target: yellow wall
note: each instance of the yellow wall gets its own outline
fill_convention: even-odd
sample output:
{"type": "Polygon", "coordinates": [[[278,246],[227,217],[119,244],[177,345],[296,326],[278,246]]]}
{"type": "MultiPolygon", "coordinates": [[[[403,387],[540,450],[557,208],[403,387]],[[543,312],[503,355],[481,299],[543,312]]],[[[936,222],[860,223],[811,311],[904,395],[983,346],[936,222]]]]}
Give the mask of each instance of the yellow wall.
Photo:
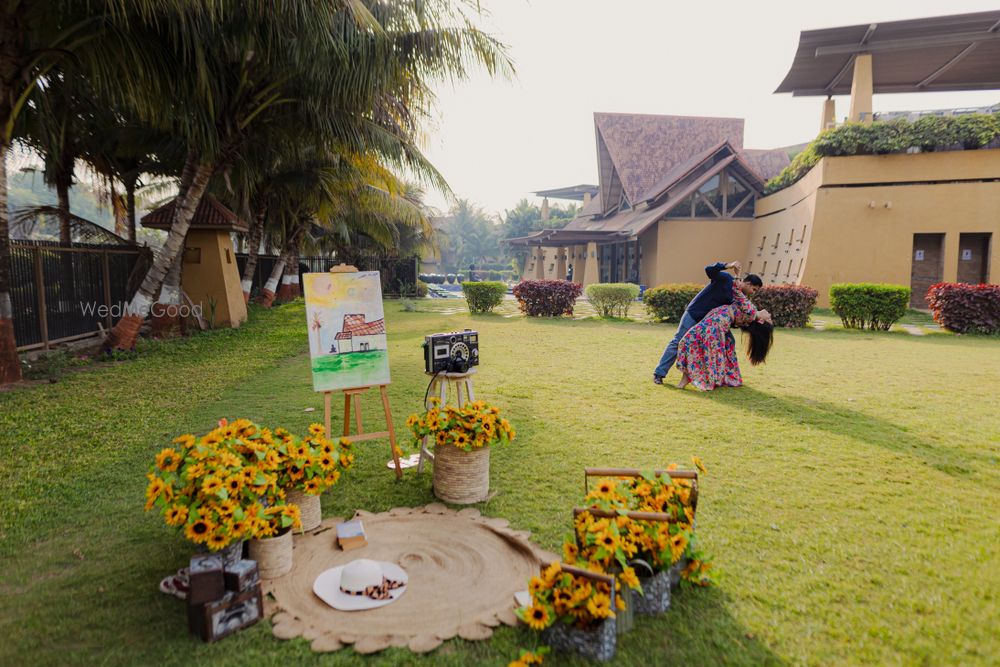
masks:
{"type": "Polygon", "coordinates": [[[956,281],[960,251],[959,234],[973,232],[992,232],[989,279],[996,284],[1000,275],[1000,183],[980,181],[933,183],[927,181],[1000,178],[1000,149],[904,155],[825,158],[804,179],[792,187],[758,201],[754,233],[745,255],[755,271],[767,260],[769,275],[778,258],[804,260],[801,275],[795,269],[786,280],[784,264],[779,276],[766,275],[767,283],[788,282],[807,285],[819,291],[818,305],[827,306],[829,285],[839,282],[884,282],[910,286],[914,233],[945,233],[943,281],[956,281]],[[795,229],[797,239],[804,224],[808,226],[805,243],[785,246],[786,234],[795,229]],[[783,234],[778,250],[770,247],[776,234],[783,234]],[[763,235],[769,236],[764,252],[757,253],[763,235]]]}
{"type": "Polygon", "coordinates": [[[657,222],[656,262],[647,264],[645,253],[643,257],[644,269],[655,267],[648,283],[650,287],[667,283],[693,282],[700,283],[707,281],[703,267],[717,261],[739,260],[744,257],[754,222],[750,220],[667,219],[657,222]]]}
{"type": "Polygon", "coordinates": [[[190,230],[185,241],[185,261],[183,265],[182,287],[194,304],[201,304],[205,321],[217,327],[237,327],[247,320],[247,312],[243,297],[233,245],[228,231],[201,230],[190,230]],[[211,297],[215,300],[214,323],[212,319],[211,297]]]}

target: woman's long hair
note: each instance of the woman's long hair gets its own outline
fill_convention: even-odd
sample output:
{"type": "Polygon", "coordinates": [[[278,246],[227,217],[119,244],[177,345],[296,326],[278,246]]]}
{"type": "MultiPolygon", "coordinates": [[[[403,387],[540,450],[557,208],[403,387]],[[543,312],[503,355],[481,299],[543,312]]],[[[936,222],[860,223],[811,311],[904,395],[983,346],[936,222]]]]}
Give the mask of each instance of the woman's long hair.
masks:
{"type": "Polygon", "coordinates": [[[741,330],[747,334],[747,355],[751,364],[755,366],[764,362],[773,343],[773,324],[759,322],[755,320],[748,325],[740,326],[741,330]]]}

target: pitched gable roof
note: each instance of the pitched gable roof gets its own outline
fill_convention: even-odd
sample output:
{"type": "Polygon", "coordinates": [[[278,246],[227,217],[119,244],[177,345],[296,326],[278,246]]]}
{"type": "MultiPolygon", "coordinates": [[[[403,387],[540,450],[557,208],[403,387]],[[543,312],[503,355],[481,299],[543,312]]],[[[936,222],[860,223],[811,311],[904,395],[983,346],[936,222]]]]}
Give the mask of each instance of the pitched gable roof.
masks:
{"type": "MultiPolygon", "coordinates": [[[[249,226],[231,211],[210,194],[205,194],[201,199],[190,224],[190,229],[210,229],[225,230],[245,233],[249,231],[249,226]]],[[[141,225],[146,228],[157,229],[169,231],[172,224],[176,199],[171,201],[149,213],[141,219],[141,225]]]]}
{"type": "Polygon", "coordinates": [[[626,196],[633,205],[648,198],[650,189],[663,181],[665,176],[683,163],[727,141],[737,150],[742,149],[744,119],[635,114],[594,113],[597,137],[601,196],[606,207],[615,206],[621,198],[616,185],[619,181],[626,196]]]}
{"type": "Polygon", "coordinates": [[[769,180],[780,173],[784,168],[790,164],[790,160],[787,153],[784,149],[744,149],[742,152],[743,157],[750,165],[761,177],[765,181],[769,180]]]}

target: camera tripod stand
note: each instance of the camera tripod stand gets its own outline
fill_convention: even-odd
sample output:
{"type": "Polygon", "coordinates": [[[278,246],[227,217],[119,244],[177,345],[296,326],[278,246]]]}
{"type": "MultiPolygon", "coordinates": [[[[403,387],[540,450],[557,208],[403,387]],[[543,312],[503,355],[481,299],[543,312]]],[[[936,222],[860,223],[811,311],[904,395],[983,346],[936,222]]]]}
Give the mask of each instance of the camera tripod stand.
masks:
{"type": "MultiPolygon", "coordinates": [[[[469,403],[475,401],[473,385],[473,378],[477,369],[473,367],[466,372],[462,373],[445,372],[425,373],[433,376],[428,391],[428,399],[425,405],[425,409],[431,409],[430,398],[435,397],[439,398],[441,406],[447,404],[449,389],[453,387],[455,395],[456,403],[460,408],[464,403],[469,403]]],[[[434,453],[428,448],[429,436],[425,436],[422,440],[417,467],[417,472],[422,473],[426,460],[434,461],[434,453]]]]}

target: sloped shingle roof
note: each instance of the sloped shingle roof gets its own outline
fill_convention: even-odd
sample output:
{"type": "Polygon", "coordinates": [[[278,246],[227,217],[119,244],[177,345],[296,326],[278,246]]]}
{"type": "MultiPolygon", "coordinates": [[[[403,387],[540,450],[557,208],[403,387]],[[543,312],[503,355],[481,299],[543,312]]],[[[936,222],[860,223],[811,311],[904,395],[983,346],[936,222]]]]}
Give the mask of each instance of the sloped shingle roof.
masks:
{"type": "MultiPolygon", "coordinates": [[[[214,229],[241,232],[249,232],[249,226],[211,195],[206,194],[202,198],[191,222],[190,229],[214,229]]],[[[175,199],[149,213],[141,219],[142,227],[169,231],[174,215],[175,199]]]]}

